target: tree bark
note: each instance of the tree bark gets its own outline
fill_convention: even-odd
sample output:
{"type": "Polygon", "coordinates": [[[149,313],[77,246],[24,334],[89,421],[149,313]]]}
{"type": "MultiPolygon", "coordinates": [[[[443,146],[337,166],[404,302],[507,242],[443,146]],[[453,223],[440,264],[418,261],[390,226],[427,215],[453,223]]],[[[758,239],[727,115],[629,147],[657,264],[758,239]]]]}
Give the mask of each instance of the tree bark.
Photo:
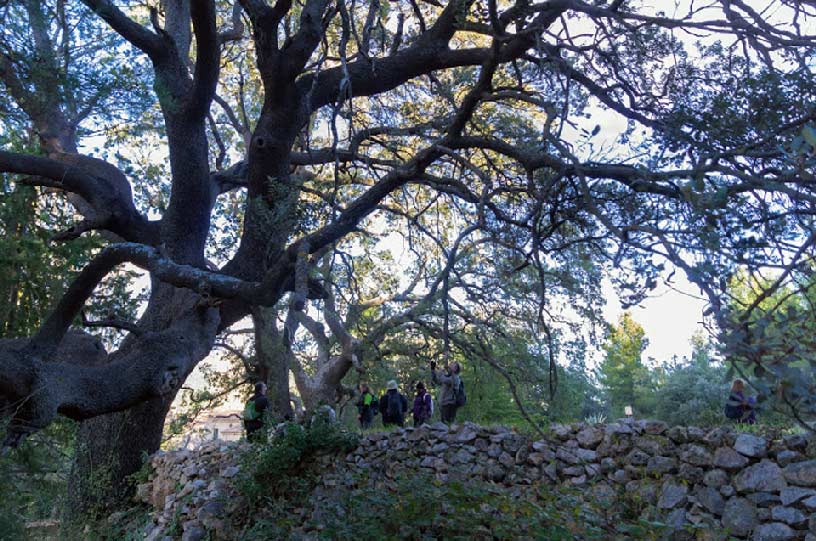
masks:
{"type": "MultiPolygon", "coordinates": [[[[62,513],[69,523],[88,517],[94,518],[119,506],[127,505],[129,492],[134,488],[130,477],[142,467],[146,456],[158,450],[161,442],[165,419],[177,391],[177,385],[172,391],[158,398],[154,398],[123,411],[95,417],[82,422],[77,434],[76,449],[68,485],[68,497],[62,513]]],[[[190,304],[198,301],[198,296],[188,290],[180,289],[153,281],[153,290],[148,307],[140,323],[143,328],[154,330],[166,329],[183,316],[190,304]]],[[[138,338],[131,335],[119,350],[126,352],[138,342],[138,338]]],[[[198,362],[194,361],[179,378],[182,382],[198,362]]],[[[207,339],[205,332],[200,339],[207,339]]],[[[212,339],[216,335],[213,328],[212,339]]]]}
{"type": "Polygon", "coordinates": [[[272,416],[276,419],[292,419],[293,412],[290,400],[289,381],[289,358],[280,333],[277,327],[277,313],[273,308],[257,307],[253,311],[252,316],[255,332],[256,360],[259,372],[259,380],[265,382],[268,387],[268,396],[272,410],[272,416]]]}
{"type": "Polygon", "coordinates": [[[68,493],[62,515],[69,524],[87,517],[96,518],[119,506],[128,506],[128,496],[133,487],[130,477],[141,468],[147,456],[160,447],[165,418],[173,397],[151,399],[125,411],[96,417],[82,422],[77,433],[75,454],[68,482],[68,493]]]}

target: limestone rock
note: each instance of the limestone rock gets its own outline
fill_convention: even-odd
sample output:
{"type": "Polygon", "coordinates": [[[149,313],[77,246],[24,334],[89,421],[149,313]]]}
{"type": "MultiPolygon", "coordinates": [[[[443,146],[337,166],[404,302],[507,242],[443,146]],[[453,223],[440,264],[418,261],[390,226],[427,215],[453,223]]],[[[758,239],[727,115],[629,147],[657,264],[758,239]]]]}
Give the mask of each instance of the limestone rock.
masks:
{"type": "Polygon", "coordinates": [[[776,460],[779,465],[783,467],[794,462],[797,462],[804,459],[804,455],[797,451],[789,450],[785,449],[776,453],[776,460]]]}
{"type": "Polygon", "coordinates": [[[604,431],[598,427],[586,427],[577,433],[576,439],[581,447],[588,449],[595,449],[603,439],[604,435],[604,431]]]}
{"type": "Polygon", "coordinates": [[[734,449],[742,455],[755,458],[761,458],[765,457],[767,453],[768,443],[765,438],[743,433],[738,435],[734,444],[734,449]]]}
{"type": "Polygon", "coordinates": [[[728,530],[731,534],[739,536],[745,536],[755,529],[758,522],[756,511],[756,507],[748,499],[737,497],[727,500],[723,511],[722,520],[723,527],[728,530]]]}
{"type": "Polygon", "coordinates": [[[678,483],[674,481],[669,481],[663,484],[658,502],[658,508],[663,509],[672,509],[684,504],[686,501],[688,491],[688,487],[684,484],[678,483]]]}
{"type": "Polygon", "coordinates": [[[715,515],[722,515],[725,505],[725,501],[716,488],[710,487],[703,487],[694,494],[698,502],[709,512],[715,515]]]}
{"type": "Polygon", "coordinates": [[[653,475],[659,475],[671,472],[676,469],[677,465],[676,459],[667,457],[657,456],[653,456],[648,461],[646,468],[646,473],[653,475]]]}
{"type": "Polygon", "coordinates": [[[762,461],[746,468],[734,477],[734,485],[737,491],[743,493],[748,492],[771,491],[779,491],[787,486],[783,472],[781,468],[773,462],[769,460],[762,460],[762,461]]]}
{"type": "Polygon", "coordinates": [[[797,536],[795,531],[785,524],[774,522],[763,524],[758,527],[753,537],[753,541],[784,541],[796,539],[797,536]]]}
{"type": "Polygon", "coordinates": [[[800,500],[804,499],[811,496],[816,496],[816,490],[797,487],[789,487],[782,490],[780,494],[781,503],[786,506],[793,504],[800,500]]]}
{"type": "Polygon", "coordinates": [[[627,455],[625,459],[626,463],[633,465],[639,466],[646,465],[650,459],[649,455],[638,449],[634,449],[627,455]]]}
{"type": "Polygon", "coordinates": [[[637,422],[637,426],[642,429],[643,432],[647,434],[658,435],[664,433],[668,429],[668,425],[664,422],[655,420],[642,420],[637,422]]]}
{"type": "Polygon", "coordinates": [[[684,462],[699,466],[707,466],[711,465],[713,459],[711,453],[703,446],[695,444],[685,444],[680,447],[679,456],[680,460],[684,462]]]}
{"type": "Polygon", "coordinates": [[[789,482],[795,485],[810,487],[816,487],[816,459],[802,462],[793,463],[786,466],[783,471],[785,479],[789,482]]]}
{"type": "Polygon", "coordinates": [[[688,442],[688,430],[684,427],[673,427],[668,430],[666,434],[669,439],[676,443],[680,444],[688,442]]]}
{"type": "Polygon", "coordinates": [[[455,435],[455,441],[462,443],[470,442],[475,440],[478,435],[475,430],[468,427],[464,427],[460,432],[455,435]]]}
{"type": "Polygon", "coordinates": [[[803,434],[791,434],[793,435],[788,435],[783,438],[783,442],[785,446],[789,449],[802,452],[806,450],[808,443],[807,437],[803,434]]]}
{"type": "Polygon", "coordinates": [[[749,462],[747,458],[729,447],[720,447],[715,452],[713,462],[714,466],[730,471],[734,471],[739,470],[746,466],[749,462]]]}
{"type": "Polygon", "coordinates": [[[707,486],[717,488],[721,487],[729,482],[729,478],[725,471],[719,469],[715,469],[709,471],[704,474],[703,483],[707,486]]]}
{"type": "Polygon", "coordinates": [[[679,467],[677,477],[691,484],[697,484],[702,482],[704,473],[703,474],[703,469],[683,462],[679,467]]]}
{"type": "Polygon", "coordinates": [[[791,507],[781,506],[776,506],[771,509],[771,518],[775,521],[784,523],[794,527],[803,526],[807,523],[808,517],[803,513],[797,509],[791,507]]]}

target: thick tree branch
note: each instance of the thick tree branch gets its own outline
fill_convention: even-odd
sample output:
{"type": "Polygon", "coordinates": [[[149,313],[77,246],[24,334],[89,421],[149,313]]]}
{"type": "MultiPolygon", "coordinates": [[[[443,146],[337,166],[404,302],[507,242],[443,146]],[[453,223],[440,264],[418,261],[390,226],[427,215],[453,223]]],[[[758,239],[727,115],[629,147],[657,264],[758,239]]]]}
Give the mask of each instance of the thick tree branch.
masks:
{"type": "Polygon", "coordinates": [[[119,34],[133,45],[148,55],[152,60],[156,61],[164,56],[167,51],[164,42],[160,36],[137,23],[128,17],[109,0],[82,0],[84,4],[104,20],[119,34]]]}
{"type": "Polygon", "coordinates": [[[216,24],[215,0],[193,0],[191,6],[191,16],[196,42],[196,59],[193,86],[187,108],[188,114],[195,118],[204,118],[208,111],[217,86],[220,66],[220,50],[216,24]]]}
{"type": "Polygon", "coordinates": [[[29,183],[56,187],[81,196],[93,210],[93,214],[85,225],[79,227],[80,231],[94,229],[106,229],[126,240],[149,244],[158,244],[158,223],[149,221],[136,210],[133,200],[130,185],[125,176],[115,167],[101,160],[77,154],[56,154],[54,159],[12,152],[0,151],[0,172],[16,173],[35,176],[28,179],[29,183]]]}

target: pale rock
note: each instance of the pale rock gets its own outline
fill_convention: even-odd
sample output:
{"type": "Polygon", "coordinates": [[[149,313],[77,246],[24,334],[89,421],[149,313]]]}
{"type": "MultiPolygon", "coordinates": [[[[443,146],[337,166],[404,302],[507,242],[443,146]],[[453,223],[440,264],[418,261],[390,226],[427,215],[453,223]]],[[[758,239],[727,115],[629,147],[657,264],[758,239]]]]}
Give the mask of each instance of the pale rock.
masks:
{"type": "Polygon", "coordinates": [[[695,497],[700,504],[709,512],[715,515],[722,515],[725,505],[725,501],[717,489],[709,486],[707,486],[700,489],[695,493],[695,497]]]}
{"type": "Polygon", "coordinates": [[[531,452],[527,457],[527,462],[535,466],[539,466],[545,462],[546,458],[544,454],[536,452],[531,452]]]}
{"type": "Polygon", "coordinates": [[[737,436],[733,446],[736,451],[745,456],[755,458],[762,458],[766,456],[768,447],[767,439],[750,434],[741,433],[737,436]]]}
{"type": "Polygon", "coordinates": [[[576,439],[581,447],[588,449],[595,449],[603,439],[604,435],[604,431],[598,427],[586,427],[577,433],[576,439]]]}
{"type": "Polygon", "coordinates": [[[561,440],[565,440],[569,438],[572,432],[569,426],[564,426],[566,425],[556,423],[551,425],[550,429],[555,436],[561,440]]]}
{"type": "Polygon", "coordinates": [[[816,487],[816,459],[802,462],[793,463],[786,466],[783,471],[784,476],[787,481],[795,485],[810,487],[816,487]]]}
{"type": "Polygon", "coordinates": [[[810,496],[816,496],[816,490],[797,487],[789,487],[784,489],[780,493],[781,504],[787,506],[810,496]]]}
{"type": "Polygon", "coordinates": [[[711,465],[713,459],[711,453],[703,446],[695,444],[685,444],[680,447],[679,456],[681,461],[698,466],[707,466],[711,465]]]}
{"type": "Polygon", "coordinates": [[[504,467],[509,468],[515,465],[514,459],[506,452],[502,452],[498,458],[499,463],[503,465],[504,467]]]}
{"type": "Polygon", "coordinates": [[[725,443],[729,435],[729,430],[723,427],[717,427],[708,431],[703,438],[703,442],[712,447],[717,447],[725,443]]]}
{"type": "Polygon", "coordinates": [[[675,482],[676,481],[669,481],[663,484],[657,504],[659,509],[672,509],[684,504],[687,498],[688,489],[687,485],[675,482]]]}
{"type": "Polygon", "coordinates": [[[648,461],[646,468],[646,473],[653,475],[660,475],[672,472],[677,467],[677,463],[676,459],[662,456],[653,456],[648,461]]]}
{"type": "Polygon", "coordinates": [[[638,449],[633,449],[625,458],[626,463],[637,466],[642,466],[647,464],[650,458],[649,455],[638,449]]]}
{"type": "Polygon", "coordinates": [[[755,493],[751,493],[746,495],[746,497],[756,504],[759,507],[768,507],[779,504],[781,500],[777,494],[769,492],[757,492],[755,493]]]}
{"type": "Polygon", "coordinates": [[[715,450],[713,461],[714,466],[730,471],[740,470],[749,463],[749,459],[729,447],[721,447],[715,450]]]}
{"type": "Polygon", "coordinates": [[[448,444],[444,442],[440,442],[436,444],[431,448],[431,453],[434,454],[441,454],[448,450],[450,448],[449,444],[448,444]]]}
{"type": "Polygon", "coordinates": [[[468,427],[464,427],[456,436],[454,440],[460,443],[464,443],[474,441],[478,435],[476,431],[468,427]]]}
{"type": "Polygon", "coordinates": [[[736,491],[733,486],[729,484],[730,485],[725,485],[719,488],[720,492],[724,497],[729,498],[734,495],[736,491]]]}
{"type": "Polygon", "coordinates": [[[668,425],[664,421],[650,420],[640,420],[636,424],[644,433],[654,435],[662,434],[668,429],[668,425]]]}
{"type": "Polygon", "coordinates": [[[757,518],[756,507],[748,499],[737,497],[727,500],[723,511],[722,520],[723,527],[728,530],[731,534],[739,536],[745,536],[755,529],[758,522],[757,518]]]}
{"type": "Polygon", "coordinates": [[[804,459],[804,455],[803,455],[797,451],[795,451],[784,449],[786,450],[779,451],[776,455],[776,460],[779,465],[783,467],[788,465],[792,463],[800,461],[804,459]]]}
{"type": "Polygon", "coordinates": [[[604,433],[607,435],[631,435],[633,432],[632,428],[629,425],[620,423],[612,423],[604,426],[604,433]]]}
{"type": "Polygon", "coordinates": [[[693,442],[702,442],[705,436],[705,431],[700,428],[691,426],[686,429],[688,441],[693,442]]]}
{"type": "Polygon", "coordinates": [[[772,461],[765,459],[758,463],[746,468],[734,477],[734,485],[737,491],[742,493],[747,492],[754,492],[765,491],[772,492],[779,491],[787,486],[782,469],[772,461]]]}
{"type": "Polygon", "coordinates": [[[704,474],[703,482],[706,486],[718,488],[728,484],[729,478],[725,471],[718,469],[713,469],[715,470],[710,470],[704,474]]]}
{"type": "Polygon", "coordinates": [[[597,452],[592,450],[579,448],[575,449],[574,453],[579,462],[582,463],[593,462],[597,460],[597,452]]]}
{"type": "Polygon", "coordinates": [[[795,531],[785,524],[774,522],[762,524],[756,530],[752,539],[754,541],[786,541],[796,539],[797,535],[795,531]]]}
{"type": "Polygon", "coordinates": [[[702,482],[704,473],[703,469],[686,463],[681,463],[678,469],[677,477],[691,484],[697,484],[702,482]]]}
{"type": "Polygon", "coordinates": [[[671,428],[667,431],[666,436],[674,442],[680,444],[688,442],[688,430],[684,427],[678,427],[676,426],[671,428]]]}
{"type": "Polygon", "coordinates": [[[809,518],[806,515],[797,509],[791,507],[781,506],[776,506],[771,509],[771,514],[773,521],[782,522],[794,527],[804,526],[809,518]]]}

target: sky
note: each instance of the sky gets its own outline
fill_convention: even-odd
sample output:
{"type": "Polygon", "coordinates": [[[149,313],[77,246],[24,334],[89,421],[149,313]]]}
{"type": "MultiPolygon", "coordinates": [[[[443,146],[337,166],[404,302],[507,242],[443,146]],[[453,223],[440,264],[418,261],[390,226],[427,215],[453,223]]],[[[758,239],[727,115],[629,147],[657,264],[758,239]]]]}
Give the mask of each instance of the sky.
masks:
{"type": "MultiPolygon", "coordinates": [[[[690,357],[692,347],[690,341],[695,332],[703,329],[702,324],[705,301],[700,297],[698,289],[677,272],[672,286],[661,283],[648,299],[640,304],[628,310],[635,321],[642,325],[649,342],[643,356],[644,361],[651,357],[660,362],[670,361],[673,356],[681,357],[690,357]]],[[[623,311],[617,296],[609,282],[605,282],[602,289],[606,300],[603,317],[610,322],[616,322],[623,311]]]]}

